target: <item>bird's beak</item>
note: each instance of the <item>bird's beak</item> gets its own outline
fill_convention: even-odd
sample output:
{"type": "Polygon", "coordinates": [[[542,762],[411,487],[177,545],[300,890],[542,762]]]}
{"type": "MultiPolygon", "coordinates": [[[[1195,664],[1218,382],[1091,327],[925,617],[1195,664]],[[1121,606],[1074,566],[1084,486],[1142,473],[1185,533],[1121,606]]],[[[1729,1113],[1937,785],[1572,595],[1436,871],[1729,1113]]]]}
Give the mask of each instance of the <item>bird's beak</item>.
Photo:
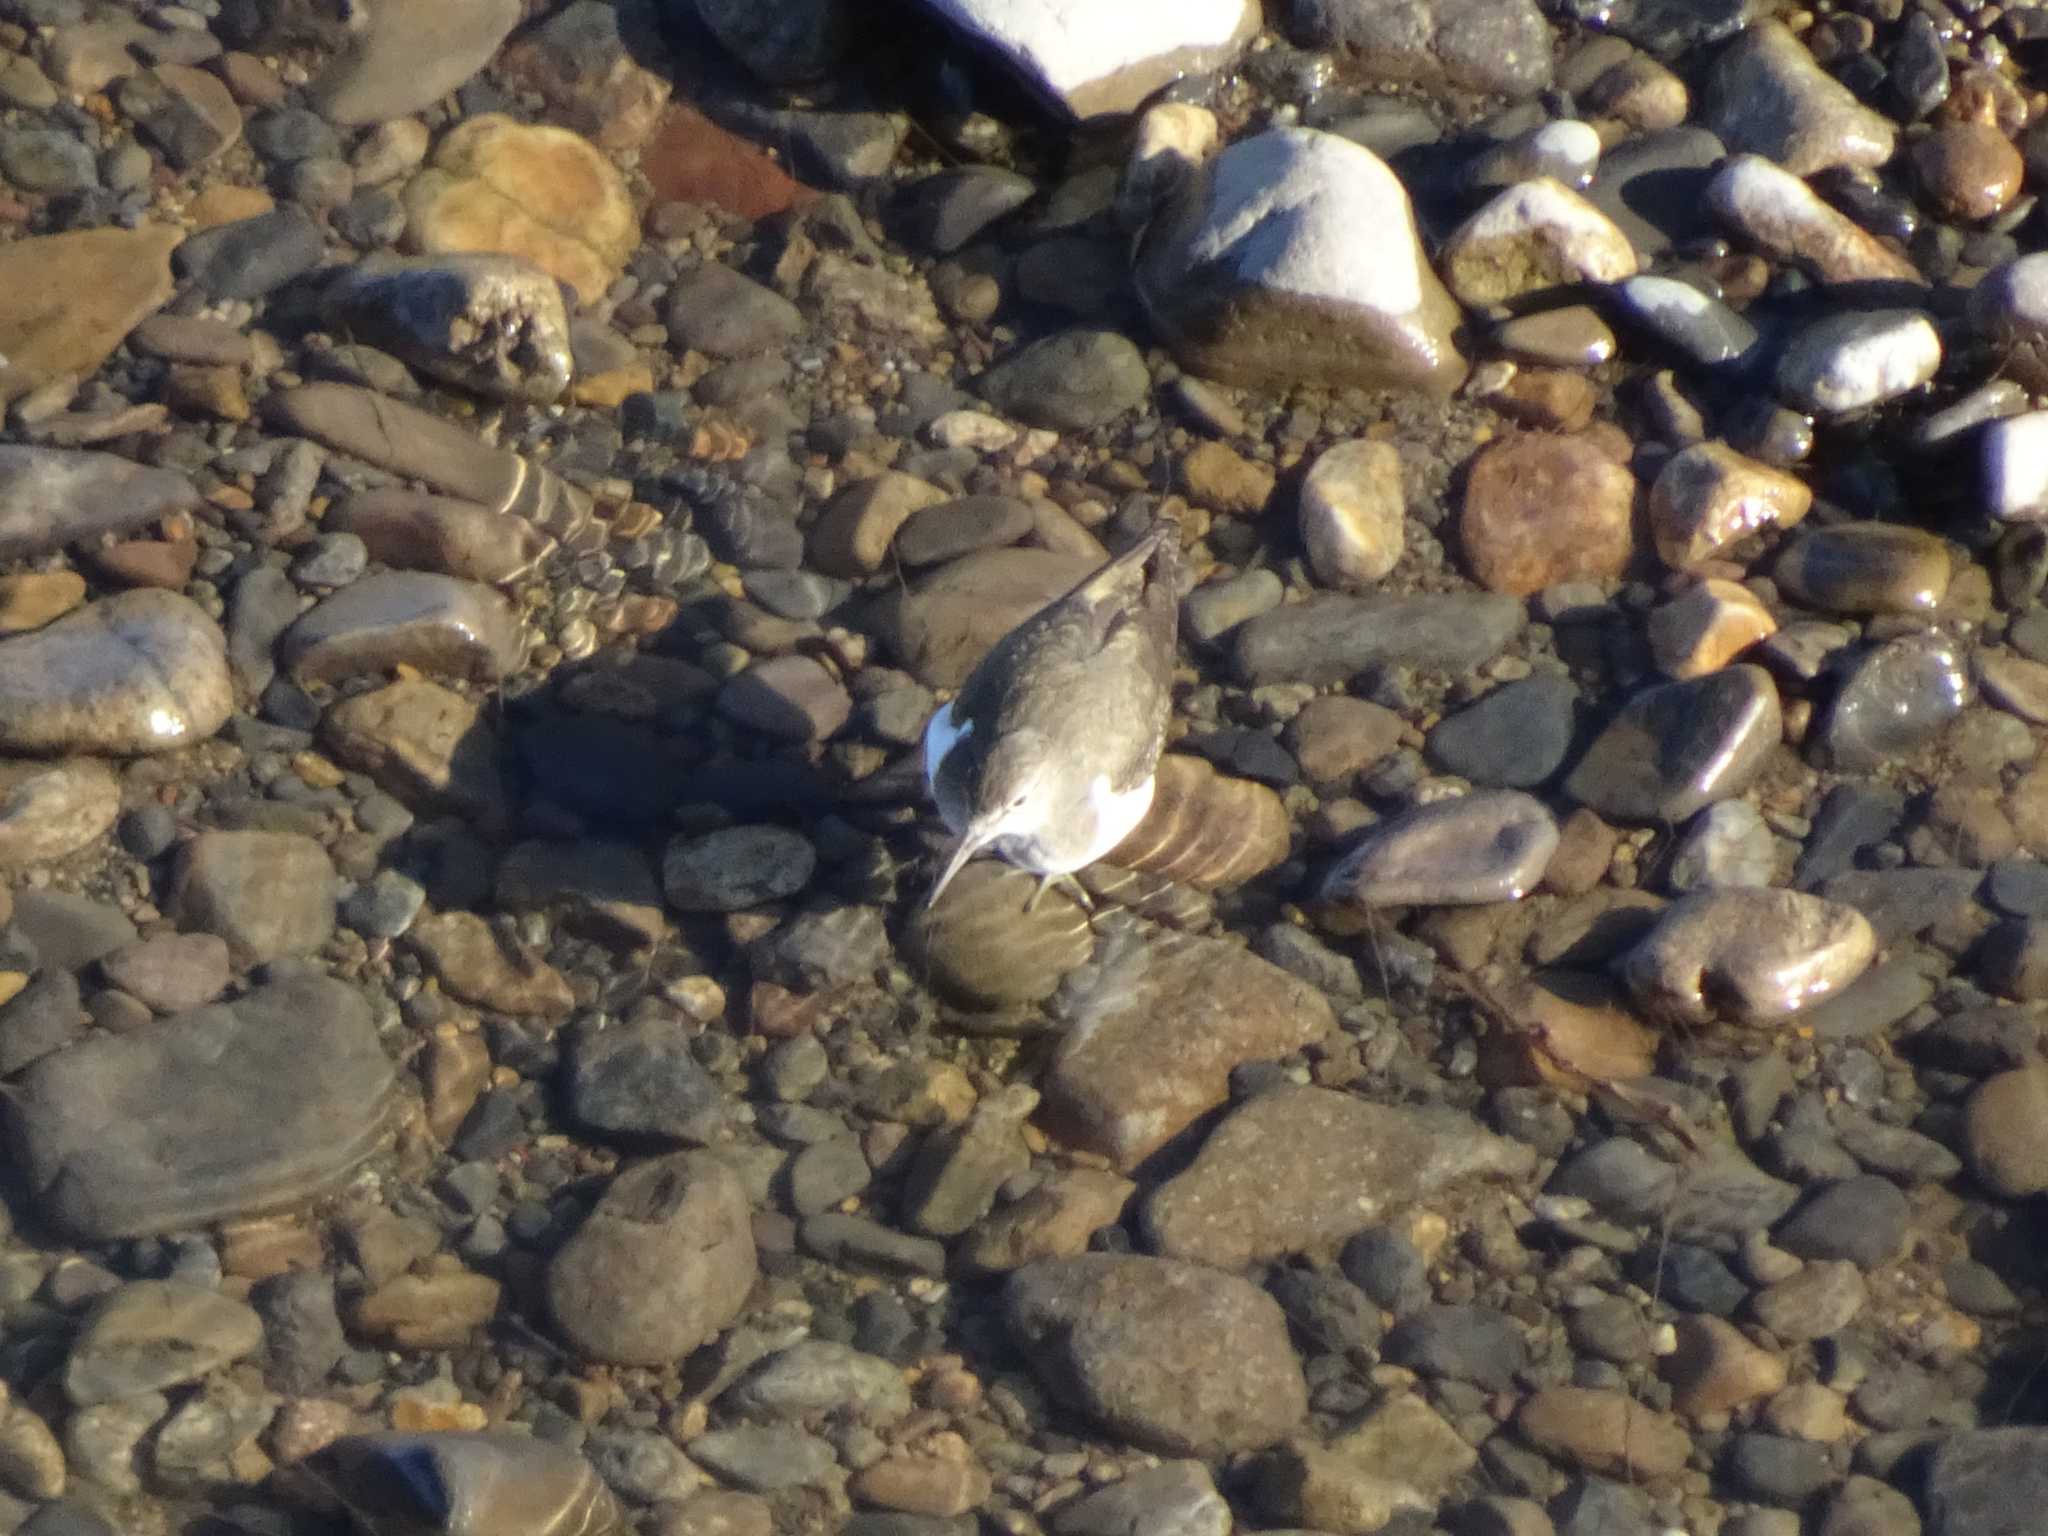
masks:
{"type": "Polygon", "coordinates": [[[990,840],[985,836],[978,836],[971,832],[963,838],[930,891],[926,904],[927,910],[934,906],[943,892],[961,869],[990,840]]]}

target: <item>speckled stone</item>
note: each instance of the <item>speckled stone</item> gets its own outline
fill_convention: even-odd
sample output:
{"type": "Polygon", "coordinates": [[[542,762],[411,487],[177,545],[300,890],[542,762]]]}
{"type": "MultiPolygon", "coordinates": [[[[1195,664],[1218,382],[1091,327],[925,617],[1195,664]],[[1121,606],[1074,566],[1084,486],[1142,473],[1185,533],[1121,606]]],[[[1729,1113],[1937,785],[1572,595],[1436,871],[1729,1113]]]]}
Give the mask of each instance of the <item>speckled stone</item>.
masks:
{"type": "Polygon", "coordinates": [[[1506,189],[1471,216],[1446,240],[1440,259],[1451,292],[1468,306],[1500,303],[1553,288],[1575,284],[1617,282],[1636,273],[1636,255],[1625,234],[1594,205],[1562,183],[1546,175],[1506,189]]]}
{"type": "Polygon", "coordinates": [[[1385,577],[1399,561],[1405,543],[1405,509],[1399,452],[1393,445],[1370,439],[1337,444],[1320,455],[1303,478],[1299,495],[1299,529],[1311,568],[1322,585],[1343,589],[1365,588],[1385,577]]]}
{"type": "Polygon", "coordinates": [[[1612,578],[1624,571],[1632,554],[1636,481],[1629,471],[1588,437],[1528,433],[1512,435],[1480,451],[1469,468],[1459,520],[1459,539],[1466,562],[1480,584],[1495,592],[1526,595],[1567,580],[1612,578]]]}

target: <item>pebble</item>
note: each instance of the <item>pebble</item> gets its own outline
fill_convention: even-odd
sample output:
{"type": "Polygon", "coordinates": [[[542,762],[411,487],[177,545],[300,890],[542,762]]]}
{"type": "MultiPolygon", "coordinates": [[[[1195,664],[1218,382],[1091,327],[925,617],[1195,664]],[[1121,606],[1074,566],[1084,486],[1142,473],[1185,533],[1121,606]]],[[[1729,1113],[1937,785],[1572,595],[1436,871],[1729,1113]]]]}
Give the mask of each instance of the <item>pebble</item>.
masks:
{"type": "Polygon", "coordinates": [[[1635,478],[1589,437],[1533,433],[1516,433],[1482,450],[1469,465],[1459,523],[1459,542],[1474,579],[1489,590],[1521,597],[1568,580],[1614,578],[1625,570],[1634,552],[1635,478]]]}
{"type": "MultiPolygon", "coordinates": [[[[86,450],[10,444],[0,446],[0,558],[13,559],[50,552],[67,543],[94,541],[106,535],[124,534],[198,505],[198,491],[187,476],[174,470],[145,467],[110,454],[86,450]]],[[[34,628],[76,605],[77,597],[59,607],[57,598],[79,579],[69,572],[24,573],[12,578],[17,592],[40,595],[13,628],[34,628]]]]}
{"type": "Polygon", "coordinates": [[[278,660],[299,683],[336,682],[359,675],[387,673],[401,665],[444,676],[480,682],[497,682],[517,671],[524,658],[525,641],[512,610],[500,595],[476,583],[420,571],[385,571],[366,576],[328,596],[290,625],[278,643],[278,660]]]}
{"type": "Polygon", "coordinates": [[[1375,828],[1329,872],[1320,889],[1320,899],[1364,908],[1412,905],[1481,905],[1518,899],[1536,886],[1558,841],[1557,824],[1540,801],[1516,790],[1497,790],[1441,800],[1400,814],[1375,828]]]}
{"type": "Polygon", "coordinates": [[[1721,442],[1694,443],[1669,458],[1650,487],[1647,518],[1658,553],[1672,569],[1686,570],[1722,556],[1724,550],[1762,529],[1792,527],[1804,518],[1812,503],[1812,490],[1794,475],[1745,457],[1721,442]]]}
{"type": "Polygon", "coordinates": [[[216,301],[259,299],[314,270],[325,255],[325,241],[319,226],[300,208],[289,206],[239,217],[196,232],[174,251],[172,265],[179,276],[216,301]]]}
{"type": "Polygon", "coordinates": [[[1675,1349],[1659,1361],[1659,1374],[1672,1385],[1672,1408],[1695,1419],[1722,1414],[1780,1391],[1787,1381],[1787,1367],[1781,1358],[1751,1343],[1736,1327],[1718,1317],[1691,1315],[1677,1319],[1675,1349]]]}
{"type": "Polygon", "coordinates": [[[1496,658],[1525,626],[1525,605],[1509,595],[1446,593],[1363,597],[1331,595],[1283,606],[1249,620],[1236,629],[1235,658],[1240,677],[1253,686],[1289,681],[1321,685],[1346,681],[1373,666],[1415,666],[1457,675],[1496,658]]]}
{"type": "Polygon", "coordinates": [[[1846,667],[1814,749],[1840,772],[1864,772],[1916,751],[1946,728],[1972,700],[1970,676],[1953,643],[1935,636],[1909,636],[1868,650],[1846,667]]]}
{"type": "Polygon", "coordinates": [[[596,1136],[632,1143],[651,1138],[665,1143],[711,1144],[725,1128],[728,1119],[717,1084],[689,1052],[689,1036],[673,1021],[655,1018],[619,1023],[604,1029],[579,1028],[572,1034],[561,1074],[562,1093],[573,1119],[596,1136]]]}
{"type": "Polygon", "coordinates": [[[915,919],[906,936],[907,947],[932,986],[966,1007],[988,1009],[1044,1001],[1095,949],[1086,911],[1056,887],[1037,900],[1037,879],[992,859],[966,865],[935,906],[915,919]]]}
{"type": "Polygon", "coordinates": [[[997,410],[1030,426],[1066,431],[1084,431],[1106,424],[1143,403],[1150,396],[1151,380],[1141,352],[1131,341],[1112,331],[1074,331],[1058,334],[1035,342],[989,369],[977,382],[982,394],[997,410]]]}
{"type": "Polygon", "coordinates": [[[1199,1265],[1162,1258],[1092,1254],[1036,1263],[1014,1273],[1004,1291],[1004,1311],[1011,1335],[1051,1391],[1108,1431],[1166,1455],[1210,1457],[1267,1447],[1288,1433],[1307,1413],[1307,1390],[1278,1305],[1245,1280],[1199,1265]]]}
{"type": "Polygon", "coordinates": [[[974,45],[992,51],[1044,96],[1078,121],[1132,111],[1160,88],[1188,74],[1199,74],[1229,64],[1260,28],[1262,14],[1252,0],[1199,0],[1187,5],[1150,4],[1117,13],[1068,13],[1044,4],[1018,7],[991,0],[924,0],[930,9],[974,45]]]}
{"type": "Polygon", "coordinates": [[[1896,135],[1891,121],[1857,101],[1851,91],[1822,69],[1806,46],[1779,21],[1762,21],[1748,26],[1716,60],[1708,75],[1701,105],[1701,118],[1735,154],[1754,153],[1778,164],[1791,176],[1803,178],[1834,166],[1878,168],[1892,158],[1896,135]]]}
{"type": "Polygon", "coordinates": [[[1987,1077],[1973,1089],[1965,1107],[1962,1124],[1962,1150],[1974,1179],[2004,1198],[2021,1199],[2048,1189],[2048,1147],[2042,1144],[2043,1129],[2048,1127],[2048,1080],[2037,1066],[2032,1063],[1987,1077]]]}
{"type": "Polygon", "coordinates": [[[722,1405],[738,1412],[777,1420],[801,1420],[828,1412],[846,1413],[883,1428],[899,1422],[911,1412],[912,1400],[901,1370],[890,1362],[843,1344],[822,1339],[805,1339],[771,1354],[719,1397],[722,1405]]]}
{"type": "Polygon", "coordinates": [[[1596,310],[1586,305],[1573,305],[1515,317],[1501,324],[1493,333],[1494,344],[1504,353],[1520,362],[1563,368],[1594,368],[1614,358],[1618,345],[1615,335],[1596,310]]]}
{"type": "Polygon", "coordinates": [[[1686,895],[1663,912],[1648,937],[1631,949],[1622,964],[1624,979],[1640,1006],[1655,1017],[1698,1024],[1722,1014],[1744,1023],[1763,1024],[1786,1018],[1851,983],[1872,963],[1879,941],[1869,921],[1853,907],[1785,889],[1719,888],[1686,895]]]}
{"type": "Polygon", "coordinates": [[[1779,742],[1782,730],[1777,691],[1766,671],[1743,663],[1695,680],[1662,684],[1640,691],[1598,735],[1563,782],[1566,794],[1603,815],[1630,820],[1681,822],[1712,802],[1742,793],[1762,773],[1779,742]]]}
{"type": "Polygon", "coordinates": [[[1460,312],[1422,253],[1407,192],[1378,156],[1336,135],[1307,128],[1277,128],[1237,141],[1210,160],[1147,231],[1137,255],[1136,284],[1146,310],[1187,368],[1217,382],[1413,388],[1446,395],[1462,382],[1467,367],[1453,340],[1460,312]],[[1362,227],[1386,233],[1365,248],[1353,236],[1362,227]]]}
{"type": "Polygon", "coordinates": [[[708,1341],[739,1314],[758,1272],[745,1192],[731,1169],[707,1152],[683,1152],[634,1164],[614,1178],[587,1219],[549,1261],[544,1279],[549,1309],[564,1338],[585,1358],[620,1364],[655,1365],[673,1361],[708,1341]]]}
{"type": "Polygon", "coordinates": [[[338,701],[322,715],[319,731],[322,744],[341,764],[368,774],[377,785],[408,806],[427,813],[446,811],[469,818],[486,829],[504,828],[510,817],[508,792],[500,769],[501,742],[472,700],[427,679],[407,679],[338,701]]]}
{"type": "Polygon", "coordinates": [[[1439,257],[1449,289],[1462,302],[1473,307],[1506,302],[1551,289],[1581,284],[1620,282],[1636,273],[1636,255],[1625,234],[1591,203],[1558,180],[1544,176],[1511,187],[1494,197],[1447,238],[1439,257]]]}
{"type": "Polygon", "coordinates": [[[1233,1523],[1228,1504],[1218,1492],[1206,1467],[1201,1462],[1180,1460],[1135,1469],[1113,1483],[1086,1492],[1059,1505],[1051,1513],[1050,1524],[1055,1536],[1228,1536],[1233,1523]]]}
{"type": "Polygon", "coordinates": [[[1983,491],[1986,512],[2000,521],[2030,523],[2048,519],[2048,411],[2028,411],[1988,423],[1980,435],[1983,491]]]}
{"type": "Polygon", "coordinates": [[[1564,762],[1575,736],[1578,691],[1567,679],[1550,674],[1539,674],[1494,688],[1476,702],[1448,716],[1428,733],[1426,748],[1430,760],[1448,772],[1481,785],[1513,789],[1530,789],[1549,779],[1564,762]]]}
{"type": "Polygon", "coordinates": [[[1767,822],[1747,800],[1725,800],[1705,808],[1691,822],[1672,853],[1666,879],[1674,892],[1733,887],[1762,887],[1770,884],[1777,870],[1777,850],[1767,822]]]}
{"type": "Polygon", "coordinates": [[[800,742],[825,741],[838,733],[852,715],[853,702],[843,685],[822,663],[808,656],[788,655],[760,660],[728,680],[718,692],[716,704],[719,713],[739,724],[780,740],[800,742]]]}
{"type": "Polygon", "coordinates": [[[1927,1536],[1963,1536],[1970,1532],[1987,1536],[2021,1536],[2044,1490],[2040,1459],[2048,1434],[2032,1426],[1957,1431],[1943,1438],[1934,1449],[1926,1471],[1923,1503],[1927,1536]]]}
{"type": "Polygon", "coordinates": [[[408,943],[449,994],[484,1008],[511,1015],[532,1015],[556,1022],[570,1014],[574,1001],[568,982],[554,967],[524,951],[511,949],[483,917],[468,911],[448,911],[417,921],[407,930],[408,943]]]}
{"type": "Polygon", "coordinates": [[[1845,415],[1891,401],[1931,380],[1939,367],[1943,356],[1940,338],[1929,316],[1916,310],[1857,311],[1828,316],[1803,328],[1788,341],[1776,364],[1775,386],[1781,397],[1798,409],[1822,416],[1845,415]]]}
{"type": "Polygon", "coordinates": [[[1266,1462],[1259,1488],[1259,1501],[1274,1516],[1306,1528],[1333,1531],[1378,1531],[1403,1511],[1433,1507],[1478,1458],[1459,1433],[1418,1395],[1404,1393],[1388,1398],[1359,1423],[1325,1444],[1297,1437],[1266,1462]]]}
{"type": "Polygon", "coordinates": [[[310,978],[262,986],[233,1001],[179,1016],[137,1034],[102,1034],[43,1057],[21,1077],[15,1114],[30,1188],[47,1218],[88,1241],[181,1229],[324,1192],[353,1168],[376,1145],[393,1076],[360,994],[338,981],[310,978]]]}
{"type": "Polygon", "coordinates": [[[1675,599],[1652,610],[1646,628],[1651,652],[1659,671],[1678,680],[1698,679],[1723,669],[1744,652],[1775,634],[1778,626],[1765,605],[1745,587],[1723,579],[1709,578],[1691,587],[1675,599]]]}
{"type": "Polygon", "coordinates": [[[1120,1171],[1130,1169],[1228,1096],[1230,1073],[1241,1064],[1284,1056],[1326,1035],[1334,1022],[1328,1002],[1311,987],[1262,959],[1218,941],[1189,935],[1150,944],[1114,943],[1075,978],[1061,1007],[1071,1026],[1055,1052],[1040,1086],[1044,1095],[1042,1121],[1071,1145],[1106,1156],[1120,1171]]]}
{"type": "Polygon", "coordinates": [[[108,981],[162,1013],[180,1013],[213,1002],[227,987],[230,977],[230,951],[226,942],[214,934],[162,934],[112,952],[100,959],[101,972],[108,981]]]}
{"type": "Polygon", "coordinates": [[[1894,283],[1924,286],[1926,281],[1913,264],[1825,201],[1799,177],[1760,154],[1732,154],[1704,190],[1707,205],[1719,220],[1764,254],[1793,263],[1823,283],[1894,283]]]}
{"type": "Polygon", "coordinates": [[[1229,1271],[1299,1255],[1327,1263],[1356,1233],[1394,1211],[1440,1198],[1447,1189],[1477,1178],[1518,1178],[1534,1166],[1529,1148],[1489,1133],[1457,1111],[1374,1105],[1327,1089],[1307,1087],[1258,1094],[1227,1116],[1205,1139],[1192,1165],[1161,1184],[1144,1204],[1142,1222],[1148,1248],[1164,1257],[1196,1261],[1229,1271]]]}
{"type": "Polygon", "coordinates": [[[1672,277],[1640,273],[1618,284],[1612,291],[1631,319],[1702,368],[1735,363],[1751,355],[1759,339],[1755,326],[1738,311],[1689,282],[1672,277]]]}
{"type": "Polygon", "coordinates": [[[1967,313],[1972,327],[1984,340],[2000,349],[2004,370],[2029,389],[2036,388],[2048,375],[2048,264],[2038,253],[2022,256],[1991,269],[1970,291],[1967,313]]]}
{"type": "Polygon", "coordinates": [[[1928,612],[1938,607],[1950,584],[1950,554],[1940,539],[1920,529],[1886,524],[1858,523],[1806,530],[1789,543],[1773,571],[1784,594],[1801,603],[1831,614],[1905,613],[1928,612]]]}
{"type": "Polygon", "coordinates": [[[939,564],[982,549],[1018,544],[1032,532],[1036,522],[1031,504],[1008,496],[972,496],[944,502],[912,513],[898,532],[892,548],[906,564],[922,567],[939,564]]]}
{"type": "Polygon", "coordinates": [[[1821,1184],[1772,1232],[1775,1245],[1807,1261],[1843,1261],[1868,1269],[1894,1262],[1902,1253],[1912,1211],[1905,1195],[1892,1181],[1877,1175],[1861,1175],[1821,1184]]]}
{"type": "Polygon", "coordinates": [[[1005,549],[980,552],[950,563],[912,585],[885,595],[873,620],[887,650],[902,667],[929,688],[958,688],[979,661],[1008,630],[1072,588],[1101,563],[1093,558],[1036,549],[1005,549]]]}
{"type": "Polygon", "coordinates": [[[755,1493],[773,1493],[792,1488],[829,1485],[837,1460],[829,1443],[794,1427],[744,1425],[696,1436],[686,1445],[691,1458],[720,1478],[755,1493]]]}

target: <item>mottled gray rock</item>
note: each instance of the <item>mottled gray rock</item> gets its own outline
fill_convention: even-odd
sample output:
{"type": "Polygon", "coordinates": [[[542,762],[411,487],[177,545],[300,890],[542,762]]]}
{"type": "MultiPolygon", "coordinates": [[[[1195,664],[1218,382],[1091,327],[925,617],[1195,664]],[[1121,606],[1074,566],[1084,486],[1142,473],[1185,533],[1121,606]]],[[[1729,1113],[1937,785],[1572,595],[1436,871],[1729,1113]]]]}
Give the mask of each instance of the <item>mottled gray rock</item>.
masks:
{"type": "Polygon", "coordinates": [[[997,410],[1026,424],[1064,431],[1086,431],[1102,425],[1141,405],[1149,395],[1151,382],[1141,351],[1125,337],[1111,331],[1069,331],[1035,342],[988,369],[977,381],[980,392],[997,410]]]}
{"type": "Polygon", "coordinates": [[[550,1309],[563,1336],[582,1354],[596,1360],[639,1365],[669,1365],[710,1339],[738,1314],[757,1275],[757,1261],[744,1190],[734,1172],[710,1153],[684,1152],[634,1165],[617,1176],[587,1220],[549,1262],[545,1282],[550,1309]]]}
{"type": "Polygon", "coordinates": [[[175,469],[146,467],[110,453],[79,449],[0,443],[0,560],[14,560],[51,551],[68,544],[133,531],[169,514],[198,506],[199,494],[191,479],[175,469]]]}
{"type": "Polygon", "coordinates": [[[133,1034],[103,1034],[45,1057],[23,1074],[10,1109],[30,1188],[47,1219],[88,1242],[182,1229],[323,1192],[367,1155],[381,1132],[392,1075],[360,993],[337,981],[309,978],[261,987],[231,1002],[203,1008],[133,1034]]]}
{"type": "Polygon", "coordinates": [[[618,1023],[608,1028],[574,1030],[564,1065],[563,1091],[572,1118],[600,1137],[647,1138],[701,1145],[714,1141],[727,1119],[721,1089],[690,1052],[690,1036],[678,1021],[654,1018],[618,1023]]]}
{"type": "Polygon", "coordinates": [[[1968,670],[1953,641],[1932,634],[1904,636],[1865,653],[1847,668],[1813,748],[1828,765],[1845,772],[1866,772],[1920,750],[1963,710],[1975,693],[1968,670]]]}
{"type": "Polygon", "coordinates": [[[1927,1470],[1925,1486],[1926,1536],[2029,1536],[2048,1497],[2048,1430],[2032,1426],[1956,1432],[1937,1447],[1927,1470]]]}
{"type": "Polygon", "coordinates": [[[911,1411],[911,1399],[901,1371],[889,1362],[840,1343],[808,1338],[766,1358],[721,1396],[720,1402],[737,1411],[773,1419],[801,1419],[830,1411],[852,1409],[871,1425],[886,1426],[902,1419],[911,1411]]]}
{"type": "Polygon", "coordinates": [[[1833,166],[1877,167],[1892,158],[1896,132],[1885,117],[1858,102],[1848,88],[1823,71],[1803,42],[1776,20],[1756,23],[1715,60],[1704,95],[1702,119],[1734,153],[1755,153],[1769,158],[1795,177],[1806,177],[1833,166]]]}
{"type": "Polygon", "coordinates": [[[733,827],[695,837],[683,836],[671,842],[663,858],[662,881],[670,905],[683,912],[735,912],[794,895],[808,885],[816,865],[816,853],[804,837],[786,829],[764,825],[733,827]]]}
{"type": "Polygon", "coordinates": [[[14,869],[61,858],[94,842],[112,826],[120,812],[121,783],[108,764],[96,759],[78,758],[53,762],[0,760],[0,869],[14,869]]]}
{"type": "Polygon", "coordinates": [[[804,320],[795,305],[773,290],[721,264],[710,261],[682,275],[670,290],[664,317],[675,347],[691,348],[716,358],[740,358],[779,347],[802,333],[804,320]]]}
{"type": "Polygon", "coordinates": [[[1292,0],[1289,29],[1306,44],[1323,47],[1339,46],[1355,49],[1367,74],[1391,81],[1439,80],[1470,91],[1519,97],[1532,95],[1551,84],[1553,43],[1542,11],[1530,0],[1434,0],[1430,3],[1387,5],[1367,0],[1292,0]]]}
{"type": "Polygon", "coordinates": [[[180,749],[212,737],[234,706],[223,634],[200,607],[176,593],[139,588],[92,603],[37,631],[0,642],[0,749],[39,755],[72,752],[136,755],[180,749]]]}
{"type": "Polygon", "coordinates": [[[1271,1298],[1244,1280],[1203,1266],[1159,1257],[1090,1255],[1034,1263],[1014,1273],[1005,1290],[1005,1314],[1013,1337],[1052,1392],[1114,1434],[1167,1454],[1208,1457],[1268,1446],[1292,1430],[1307,1411],[1306,1389],[1281,1310],[1271,1298]]]}
{"type": "Polygon", "coordinates": [[[516,256],[470,253],[364,262],[351,269],[322,295],[323,318],[338,333],[391,352],[443,381],[491,398],[549,404],[568,388],[572,365],[568,320],[559,284],[553,277],[516,256]]]}

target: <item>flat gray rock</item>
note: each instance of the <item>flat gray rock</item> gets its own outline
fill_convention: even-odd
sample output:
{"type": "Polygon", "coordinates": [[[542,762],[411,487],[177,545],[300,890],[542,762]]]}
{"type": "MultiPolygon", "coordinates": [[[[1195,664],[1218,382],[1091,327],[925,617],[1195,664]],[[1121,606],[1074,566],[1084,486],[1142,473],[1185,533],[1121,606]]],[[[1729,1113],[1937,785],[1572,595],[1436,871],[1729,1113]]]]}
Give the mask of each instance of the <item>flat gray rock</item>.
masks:
{"type": "Polygon", "coordinates": [[[1736,665],[1695,680],[1654,686],[1635,696],[1593,742],[1562,785],[1567,795],[1604,815],[1630,820],[1682,821],[1709,804],[1743,792],[1762,771],[1782,736],[1778,693],[1768,673],[1753,665],[1736,665]]]}
{"type": "Polygon", "coordinates": [[[350,33],[347,47],[309,87],[310,99],[329,121],[346,126],[376,123],[421,111],[458,88],[484,67],[523,15],[519,0],[382,0],[368,11],[368,24],[350,33]]]}
{"type": "Polygon", "coordinates": [[[1302,1087],[1255,1095],[1216,1126],[1191,1166],[1162,1185],[1147,1202],[1142,1219],[1150,1248],[1165,1256],[1197,1261],[1231,1271],[1299,1255],[1329,1262],[1355,1233],[1468,1177],[1523,1177],[1535,1167],[1529,1147],[1490,1133],[1458,1110],[1375,1104],[1324,1088],[1302,1087]]]}
{"type": "Polygon", "coordinates": [[[193,1228],[219,1219],[313,1197],[336,1184],[370,1151],[384,1126],[386,1099],[394,1078],[360,992],[334,980],[307,978],[263,986],[232,1002],[198,1009],[134,1034],[101,1034],[39,1060],[23,1075],[8,1109],[31,1191],[43,1216],[79,1240],[99,1241],[193,1228]]]}
{"type": "Polygon", "coordinates": [[[54,550],[67,544],[134,530],[172,512],[196,507],[201,497],[189,477],[178,471],[141,465],[107,452],[5,443],[0,446],[0,559],[9,561],[54,550]]]}
{"type": "Polygon", "coordinates": [[[1957,1432],[1941,1443],[1927,1470],[1924,1491],[1926,1519],[1925,1536],[2031,1536],[2040,1526],[2040,1511],[2048,1502],[2048,1429],[2031,1426],[1957,1432]]]}
{"type": "Polygon", "coordinates": [[[1337,683],[1376,665],[1410,666],[1455,675],[1494,659],[1525,626],[1524,603],[1507,595],[1455,593],[1407,596],[1319,596],[1260,615],[1237,627],[1236,658],[1241,677],[1253,685],[1278,682],[1337,683]]]}
{"type": "Polygon", "coordinates": [[[1323,886],[1323,898],[1365,908],[1405,905],[1478,905],[1519,899],[1538,883],[1560,839],[1557,823],[1542,802],[1518,790],[1479,791],[1409,809],[1376,826],[1332,869],[1323,886]]]}

